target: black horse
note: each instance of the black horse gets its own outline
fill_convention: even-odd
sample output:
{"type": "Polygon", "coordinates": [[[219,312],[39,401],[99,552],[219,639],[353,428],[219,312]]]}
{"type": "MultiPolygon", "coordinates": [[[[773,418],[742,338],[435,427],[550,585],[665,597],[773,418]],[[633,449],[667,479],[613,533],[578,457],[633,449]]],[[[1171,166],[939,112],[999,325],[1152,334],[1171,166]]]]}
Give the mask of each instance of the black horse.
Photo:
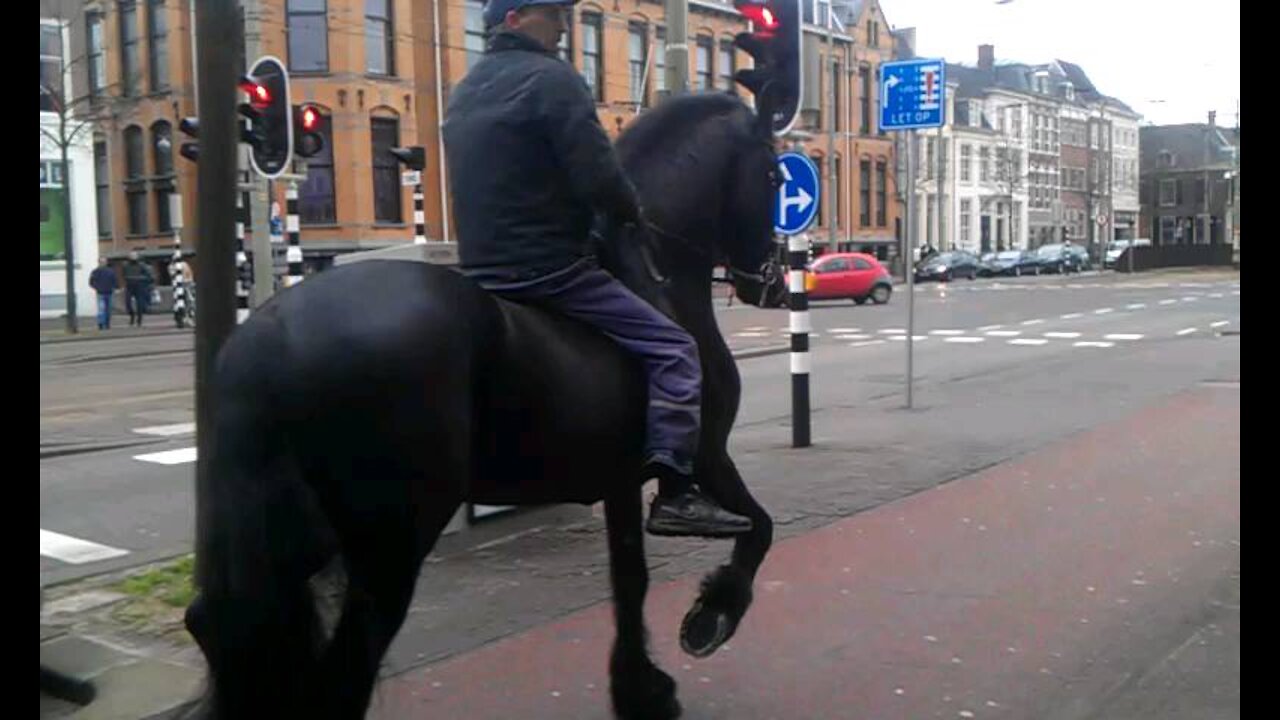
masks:
{"type": "MultiPolygon", "coordinates": [[[[609,667],[615,713],[625,718],[670,718],[680,714],[673,680],[649,660],[642,608],[649,580],[643,546],[641,455],[647,397],[641,366],[604,336],[576,322],[494,298],[451,269],[412,262],[372,261],[335,268],[277,295],[232,334],[217,359],[206,573],[186,621],[209,662],[210,680],[201,709],[216,718],[361,718],[367,708],[381,659],[403,622],[423,560],[460,504],[605,503],[617,631],[609,667]],[[348,579],[340,618],[331,634],[323,631],[309,580],[338,557],[348,579]]],[[[651,229],[600,227],[601,264],[689,331],[698,342],[704,376],[702,430],[695,476],[724,507],[752,518],[753,532],[736,539],[731,562],[710,573],[681,627],[681,646],[694,656],[707,656],[733,635],[751,600],[751,584],[772,540],[772,520],[749,494],[726,449],[740,400],[740,377],[712,314],[712,265],[727,259],[739,298],[755,304],[761,297],[761,267],[771,259],[776,160],[767,123],[734,96],[681,96],[638,118],[616,143],[624,167],[635,183],[651,220],[651,229]]]]}

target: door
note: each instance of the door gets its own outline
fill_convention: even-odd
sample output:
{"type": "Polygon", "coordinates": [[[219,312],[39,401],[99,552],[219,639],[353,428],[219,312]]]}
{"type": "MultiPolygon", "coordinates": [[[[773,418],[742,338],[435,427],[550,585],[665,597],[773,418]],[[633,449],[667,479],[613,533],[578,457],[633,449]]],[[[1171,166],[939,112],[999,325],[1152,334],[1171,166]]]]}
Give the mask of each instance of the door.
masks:
{"type": "Polygon", "coordinates": [[[981,251],[983,254],[991,252],[990,221],[990,216],[983,215],[980,219],[981,251]]]}
{"type": "Polygon", "coordinates": [[[847,279],[848,262],[843,258],[830,258],[815,265],[815,286],[810,293],[810,298],[817,299],[839,297],[843,296],[841,286],[847,279]]]}
{"type": "Polygon", "coordinates": [[[849,274],[849,294],[855,297],[863,297],[869,294],[873,283],[879,273],[874,265],[865,259],[854,257],[852,261],[852,268],[849,274]]]}

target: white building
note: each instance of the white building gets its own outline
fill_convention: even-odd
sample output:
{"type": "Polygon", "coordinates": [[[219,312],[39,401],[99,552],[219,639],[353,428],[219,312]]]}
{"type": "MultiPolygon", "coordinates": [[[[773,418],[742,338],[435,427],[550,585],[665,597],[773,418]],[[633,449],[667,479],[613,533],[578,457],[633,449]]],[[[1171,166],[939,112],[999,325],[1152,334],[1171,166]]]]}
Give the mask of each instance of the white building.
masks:
{"type": "Polygon", "coordinates": [[[1141,116],[1125,107],[1116,105],[1116,101],[1109,99],[1101,105],[1101,112],[1112,124],[1112,216],[1109,220],[1110,232],[1107,237],[1114,240],[1133,239],[1137,234],[1140,211],[1139,191],[1140,161],[1139,123],[1141,116]]]}
{"type": "MultiPolygon", "coordinates": [[[[68,148],[67,168],[62,166],[61,151],[53,138],[59,136],[59,113],[52,111],[56,104],[53,98],[42,92],[41,98],[40,169],[41,231],[40,274],[40,314],[42,318],[64,316],[67,310],[64,229],[66,222],[71,222],[77,316],[92,318],[96,312],[96,296],[88,284],[89,275],[98,263],[98,229],[97,225],[95,173],[91,127],[84,128],[68,148]],[[70,192],[70,214],[64,211],[64,194],[70,192]]],[[[65,67],[65,50],[70,47],[69,25],[55,20],[41,19],[41,72],[42,86],[49,84],[61,75],[63,87],[72,88],[72,75],[65,67]]]]}

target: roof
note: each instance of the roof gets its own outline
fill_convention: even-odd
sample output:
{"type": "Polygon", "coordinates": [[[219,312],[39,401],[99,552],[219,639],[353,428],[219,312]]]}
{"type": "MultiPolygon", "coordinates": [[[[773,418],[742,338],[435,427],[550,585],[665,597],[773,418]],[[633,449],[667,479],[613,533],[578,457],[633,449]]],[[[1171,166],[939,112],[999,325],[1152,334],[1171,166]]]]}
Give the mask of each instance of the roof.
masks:
{"type": "Polygon", "coordinates": [[[1239,137],[1234,129],[1217,126],[1211,134],[1206,123],[1139,127],[1141,156],[1140,163],[1141,172],[1162,171],[1188,171],[1209,168],[1226,168],[1232,165],[1232,141],[1239,137]],[[1158,164],[1159,155],[1165,151],[1172,153],[1173,166],[1165,167],[1158,164]],[[1208,153],[1208,162],[1206,165],[1206,149],[1208,153]]]}

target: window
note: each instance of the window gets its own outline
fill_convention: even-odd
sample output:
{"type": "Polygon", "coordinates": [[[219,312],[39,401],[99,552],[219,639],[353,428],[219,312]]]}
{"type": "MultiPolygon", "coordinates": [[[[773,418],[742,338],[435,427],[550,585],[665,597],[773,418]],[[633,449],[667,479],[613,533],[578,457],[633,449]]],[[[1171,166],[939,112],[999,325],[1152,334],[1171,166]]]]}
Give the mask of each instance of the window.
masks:
{"type": "Polygon", "coordinates": [[[736,92],[733,77],[736,70],[736,61],[735,50],[732,40],[722,39],[719,45],[719,54],[717,68],[721,89],[731,93],[736,92]]]}
{"type": "Polygon", "coordinates": [[[972,176],[971,170],[972,152],[971,146],[967,144],[962,144],[960,151],[960,178],[961,182],[967,183],[971,182],[972,176]]]}
{"type": "Polygon", "coordinates": [[[979,178],[980,182],[985,183],[989,182],[991,178],[990,173],[990,149],[987,147],[981,147],[979,152],[980,164],[980,171],[979,178]]]}
{"type": "Polygon", "coordinates": [[[156,92],[167,90],[169,86],[168,47],[168,22],[164,0],[148,0],[148,28],[150,83],[151,91],[156,92]]]}
{"type": "Polygon", "coordinates": [[[146,235],[147,228],[146,188],[144,178],[143,128],[130,125],[124,132],[126,163],[126,176],[125,187],[128,215],[128,231],[130,235],[146,235]]]}
{"type": "Polygon", "coordinates": [[[1176,217],[1163,216],[1159,218],[1160,228],[1160,240],[1161,244],[1172,244],[1176,242],[1176,217]]]}
{"type": "Polygon", "coordinates": [[[464,33],[464,46],[466,54],[466,67],[468,71],[482,59],[485,50],[486,38],[483,16],[484,3],[479,0],[465,0],[464,33]]]}
{"type": "MultiPolygon", "coordinates": [[[[860,163],[860,190],[859,194],[860,202],[860,215],[859,222],[862,227],[868,227],[871,223],[871,175],[870,160],[863,159],[860,163]]],[[[883,171],[883,163],[880,163],[878,169],[882,174],[883,171]]]]}
{"type": "Polygon", "coordinates": [[[327,21],[327,0],[287,0],[287,19],[288,59],[289,69],[294,72],[328,72],[327,21]]]}
{"type": "Polygon", "coordinates": [[[94,142],[94,164],[98,229],[99,236],[108,236],[112,235],[111,217],[110,177],[106,142],[99,140],[94,142]]]}
{"type": "Polygon", "coordinates": [[[373,181],[375,213],[375,222],[384,223],[403,223],[401,204],[401,193],[397,160],[390,154],[389,149],[399,146],[399,133],[398,120],[394,118],[382,118],[374,117],[371,122],[373,181]]]}
{"type": "Polygon", "coordinates": [[[870,263],[863,259],[856,257],[852,259],[853,270],[871,270],[873,269],[870,263]]]}
{"type": "Polygon", "coordinates": [[[126,96],[136,95],[138,91],[139,70],[137,12],[136,3],[132,0],[127,0],[119,3],[119,13],[121,52],[121,80],[122,94],[126,96]]]}
{"type": "MultiPolygon", "coordinates": [[[[562,35],[557,47],[559,58],[572,65],[574,62],[574,21],[573,8],[570,6],[565,9],[566,15],[566,32],[562,35]]],[[[481,26],[483,30],[483,22],[481,26]]]]}
{"type": "Polygon", "coordinates": [[[859,78],[861,87],[860,98],[860,134],[867,135],[871,133],[871,88],[869,70],[866,66],[859,68],[859,78]]]}
{"type": "Polygon", "coordinates": [[[1013,137],[1018,140],[1021,140],[1022,136],[1022,109],[1019,107],[1013,107],[1011,110],[1011,116],[1010,123],[1012,130],[1013,137]]]}
{"type": "Polygon", "coordinates": [[[1177,180],[1171,179],[1159,180],[1159,204],[1162,206],[1173,206],[1177,204],[1177,180]]]}
{"type": "Polygon", "coordinates": [[[604,102],[604,91],[602,53],[602,19],[598,13],[590,13],[584,12],[582,16],[583,34],[583,63],[582,72],[591,91],[592,97],[598,102],[604,102]]]}
{"type": "Polygon", "coordinates": [[[960,240],[962,247],[968,247],[971,241],[971,226],[972,220],[971,213],[972,203],[970,199],[960,199],[960,240]]]}
{"type": "Polygon", "coordinates": [[[62,96],[62,34],[60,25],[42,23],[40,27],[40,80],[41,84],[40,101],[40,111],[45,112],[58,112],[58,106],[65,100],[62,96]]]}
{"type": "Polygon", "coordinates": [[[876,167],[876,192],[877,196],[876,207],[876,225],[879,227],[887,227],[887,217],[886,213],[887,205],[886,178],[886,160],[877,160],[876,167]]]}
{"type": "Polygon", "coordinates": [[[1165,168],[1172,168],[1174,165],[1174,154],[1167,150],[1165,151],[1161,151],[1159,155],[1159,166],[1165,168]]]}
{"type": "Polygon", "coordinates": [[[875,48],[879,47],[879,31],[878,23],[873,20],[868,20],[867,25],[867,42],[869,47],[875,48]]]}
{"type": "Polygon", "coordinates": [[[326,121],[321,123],[323,146],[320,152],[307,160],[307,179],[299,185],[299,220],[302,225],[335,224],[336,218],[333,137],[332,135],[332,122],[326,121]]]}
{"type": "Polygon", "coordinates": [[[697,81],[695,89],[700,90],[708,90],[712,88],[712,70],[711,66],[712,60],[712,39],[704,36],[699,36],[696,41],[696,73],[697,81]]]}
{"type": "Polygon", "coordinates": [[[391,76],[395,74],[394,59],[395,42],[391,0],[365,0],[366,69],[370,74],[391,76]]]}
{"type": "Polygon", "coordinates": [[[655,88],[659,91],[666,91],[666,65],[665,61],[666,51],[666,32],[664,27],[659,27],[655,29],[655,36],[656,44],[654,56],[654,68],[655,88]]]}
{"type": "Polygon", "coordinates": [[[648,47],[648,30],[647,25],[637,22],[630,22],[628,28],[629,77],[630,99],[633,103],[648,106],[645,75],[648,47]]]}
{"type": "Polygon", "coordinates": [[[824,213],[828,198],[826,193],[830,188],[826,186],[825,179],[825,175],[821,169],[825,167],[825,159],[819,155],[813,155],[809,158],[813,163],[815,167],[819,169],[819,190],[815,210],[815,225],[824,226],[824,213]]]}
{"type": "Polygon", "coordinates": [[[165,121],[159,121],[152,126],[153,150],[153,159],[154,175],[159,176],[173,175],[172,137],[170,124],[165,121]]]}
{"type": "Polygon", "coordinates": [[[104,20],[101,12],[91,12],[86,14],[87,34],[87,68],[89,79],[89,89],[92,97],[96,98],[100,96],[105,88],[106,82],[105,56],[103,50],[103,36],[104,20]]]}

